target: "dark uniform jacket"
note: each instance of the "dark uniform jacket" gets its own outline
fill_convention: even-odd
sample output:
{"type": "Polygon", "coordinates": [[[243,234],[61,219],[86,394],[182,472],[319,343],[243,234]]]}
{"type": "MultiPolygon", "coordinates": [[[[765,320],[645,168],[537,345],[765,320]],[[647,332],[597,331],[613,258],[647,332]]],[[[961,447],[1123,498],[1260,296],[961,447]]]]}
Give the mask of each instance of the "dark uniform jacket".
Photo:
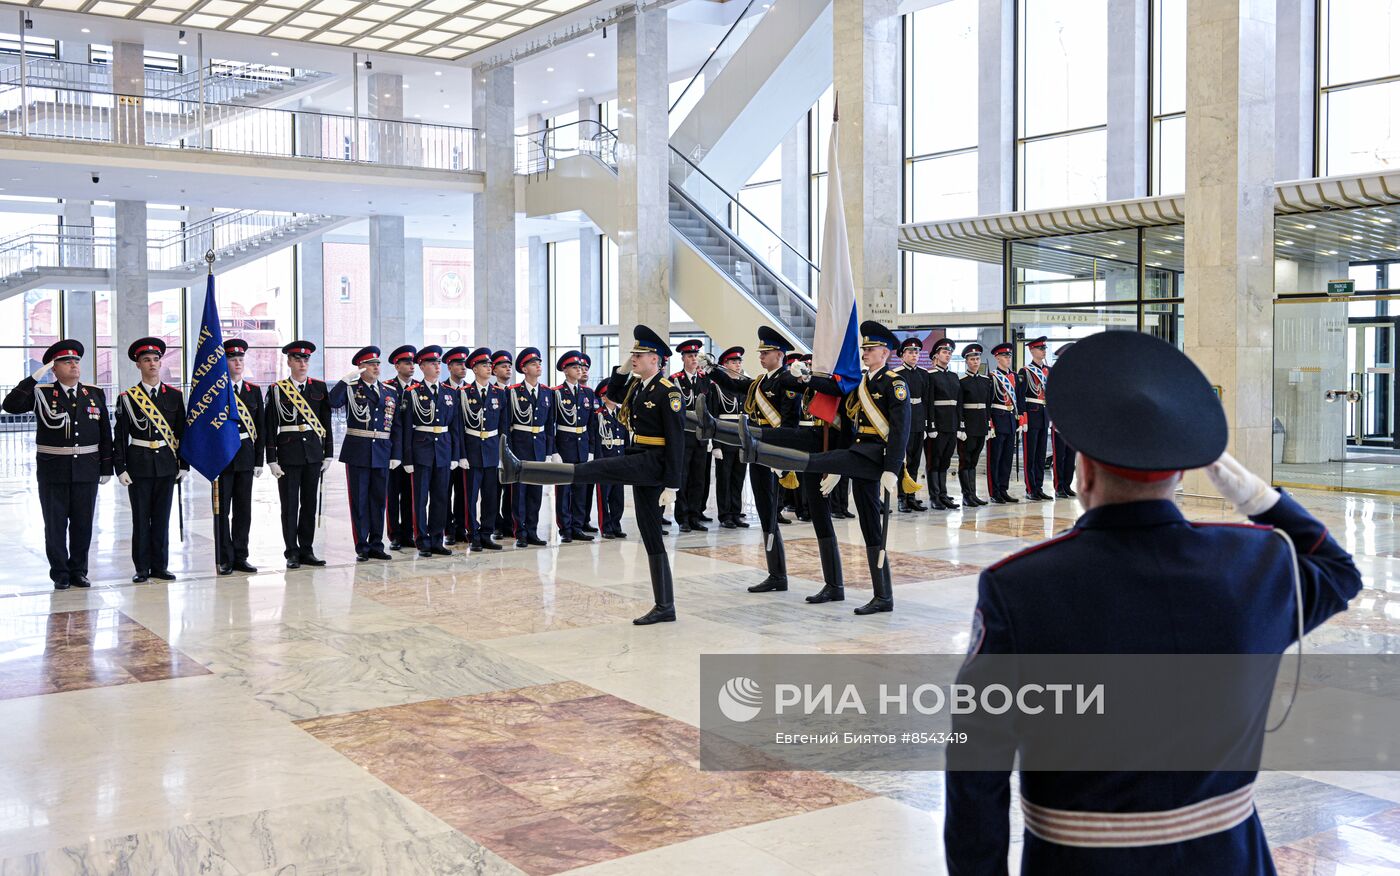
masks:
{"type": "MultiPolygon", "coordinates": [[[[847,424],[847,437],[853,444],[852,449],[879,463],[884,472],[899,474],[904,471],[906,451],[911,425],[911,410],[908,387],[900,374],[881,367],[876,373],[866,375],[846,394],[841,407],[843,418],[847,424]],[[861,386],[866,386],[871,400],[888,425],[887,434],[882,436],[879,428],[862,407],[860,400],[861,386]]],[[[814,375],[810,381],[811,388],[817,391],[838,395],[842,393],[841,384],[829,377],[814,375]]]]}
{"type": "Polygon", "coordinates": [[[387,469],[391,459],[401,459],[401,449],[398,445],[395,424],[399,406],[399,394],[393,383],[367,384],[359,378],[348,384],[341,380],[330,390],[329,401],[332,408],[347,407],[346,431],[339,457],[343,463],[364,468],[387,469]]]}
{"type": "Polygon", "coordinates": [[[1011,437],[1011,432],[1016,428],[1016,419],[1022,410],[1021,403],[1017,397],[1017,378],[1010,372],[996,368],[990,373],[989,378],[992,384],[992,399],[991,428],[997,431],[1001,437],[1011,437]]]}
{"type": "Polygon", "coordinates": [[[590,425],[599,403],[592,390],[580,384],[572,388],[566,381],[553,389],[555,405],[554,416],[554,452],[559,453],[565,462],[582,462],[588,460],[590,452],[590,425]]]}
{"type": "Polygon", "coordinates": [[[716,376],[723,368],[717,368],[710,372],[708,384],[710,392],[707,401],[711,414],[720,419],[737,420],[744,409],[744,403],[748,387],[753,380],[746,375],[735,378],[725,372],[723,382],[716,376]]]}
{"type": "Polygon", "coordinates": [[[556,402],[553,390],[541,382],[535,385],[536,397],[532,403],[528,386],[524,381],[510,386],[507,398],[508,406],[507,421],[510,425],[512,448],[532,447],[536,460],[544,460],[555,452],[554,424],[556,413],[556,402]]]}
{"type": "Polygon", "coordinates": [[[235,402],[234,414],[239,420],[240,447],[237,453],[225,471],[246,472],[264,465],[266,436],[264,408],[262,390],[255,384],[243,379],[236,391],[238,399],[242,401],[248,412],[252,422],[248,423],[243,421],[241,413],[235,402]]]}
{"type": "Polygon", "coordinates": [[[744,394],[744,410],[756,426],[771,427],[795,426],[800,416],[800,399],[798,393],[784,387],[782,376],[787,373],[785,369],[780,368],[756,378],[743,377],[735,379],[721,369],[712,370],[709,375],[715,384],[734,394],[744,394]],[[760,393],[767,404],[760,403],[758,399],[760,393]]]}
{"type": "Polygon", "coordinates": [[[606,405],[602,404],[590,423],[590,442],[596,458],[607,458],[621,455],[626,452],[629,437],[628,432],[616,415],[608,410],[606,405]]]}
{"type": "Polygon", "coordinates": [[[270,385],[266,399],[265,422],[267,434],[265,444],[268,462],[286,466],[318,464],[333,456],[333,436],[331,430],[331,410],[328,388],[323,381],[308,377],[301,393],[323,428],[325,437],[320,439],[299,408],[285,397],[278,382],[270,385]]]}
{"type": "Polygon", "coordinates": [[[681,392],[668,378],[658,374],[643,384],[642,379],[614,370],[607,392],[609,398],[622,399],[619,418],[631,433],[633,442],[626,448],[628,453],[657,453],[661,459],[660,487],[680,490],[683,470],[685,420],[681,392]]]}
{"type": "Polygon", "coordinates": [[[7,394],[3,402],[3,411],[12,414],[36,414],[37,479],[49,483],[88,483],[113,474],[113,439],[104,392],[95,386],[75,384],[76,398],[70,401],[65,390],[58,384],[38,386],[32,377],[26,377],[7,394]]]}
{"type": "MultiPolygon", "coordinates": [[[[120,393],[116,406],[113,457],[114,467],[117,474],[127,473],[134,478],[174,477],[180,470],[189,468],[188,464],[178,456],[178,448],[168,446],[160,429],[144,415],[141,408],[129,397],[132,392],[148,393],[144,383],[120,393]],[[153,448],[131,443],[138,442],[160,442],[165,445],[153,448]]],[[[163,416],[177,442],[183,436],[185,425],[185,409],[182,392],[162,382],[158,386],[154,400],[155,406],[163,416]]]]}
{"type": "Polygon", "coordinates": [[[935,367],[924,373],[928,385],[925,396],[925,407],[928,413],[927,428],[932,431],[940,433],[955,433],[961,420],[961,385],[958,376],[950,370],[935,367]]]}
{"type": "Polygon", "coordinates": [[[989,433],[991,418],[991,407],[994,387],[990,376],[980,373],[965,375],[960,381],[960,399],[961,425],[960,430],[970,437],[984,437],[989,433]]]}
{"type": "Polygon", "coordinates": [[[925,430],[931,428],[931,387],[929,383],[930,374],[922,369],[901,364],[900,367],[890,368],[891,372],[903,379],[908,387],[911,409],[911,439],[916,434],[921,437],[925,430]]]}
{"type": "MultiPolygon", "coordinates": [[[[698,398],[707,398],[707,403],[710,395],[712,382],[708,376],[698,373],[693,377],[688,375],[682,370],[671,375],[669,379],[680,391],[682,400],[683,410],[693,412],[698,398]]],[[[686,437],[687,444],[697,442],[694,433],[687,432],[686,437]]]]}
{"type": "Polygon", "coordinates": [[[401,450],[403,464],[449,468],[453,462],[465,458],[464,435],[461,420],[461,403],[460,394],[442,381],[436,385],[436,390],[424,383],[416,382],[409,386],[400,400],[400,410],[394,420],[399,433],[398,445],[401,450]]]}
{"type": "Polygon", "coordinates": [[[1031,427],[1043,427],[1046,423],[1046,385],[1051,367],[1038,365],[1031,361],[1017,371],[1016,378],[1018,409],[1028,417],[1028,422],[1031,427]]]}
{"type": "Polygon", "coordinates": [[[472,468],[495,467],[500,463],[500,445],[503,425],[509,422],[505,407],[508,401],[507,390],[490,383],[482,391],[473,380],[461,393],[461,409],[464,438],[465,457],[472,468]]]}

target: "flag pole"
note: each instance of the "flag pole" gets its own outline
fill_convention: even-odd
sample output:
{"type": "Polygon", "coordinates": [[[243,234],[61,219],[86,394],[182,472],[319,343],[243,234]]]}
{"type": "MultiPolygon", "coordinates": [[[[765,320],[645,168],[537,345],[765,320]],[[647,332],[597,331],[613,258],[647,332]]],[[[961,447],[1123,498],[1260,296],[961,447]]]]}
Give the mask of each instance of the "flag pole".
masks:
{"type": "MultiPolygon", "coordinates": [[[[216,577],[221,567],[223,559],[222,555],[225,548],[223,544],[220,507],[219,476],[211,479],[211,498],[213,514],[213,523],[215,546],[214,554],[216,565],[216,577]]],[[[212,277],[214,263],[216,258],[212,245],[206,252],[204,256],[207,266],[207,276],[212,277]]]]}

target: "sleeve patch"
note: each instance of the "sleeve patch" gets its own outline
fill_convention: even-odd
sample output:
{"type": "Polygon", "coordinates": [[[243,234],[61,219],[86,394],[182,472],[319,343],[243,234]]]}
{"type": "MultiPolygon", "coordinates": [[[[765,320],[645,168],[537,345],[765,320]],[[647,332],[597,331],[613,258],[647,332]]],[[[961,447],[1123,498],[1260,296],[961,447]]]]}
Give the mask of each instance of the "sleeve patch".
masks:
{"type": "Polygon", "coordinates": [[[985,637],[985,624],[983,615],[980,608],[975,610],[970,633],[967,655],[971,657],[979,652],[985,637]]]}
{"type": "Polygon", "coordinates": [[[680,412],[682,405],[680,395],[672,393],[669,397],[669,404],[673,412],[680,412]]]}
{"type": "Polygon", "coordinates": [[[908,394],[906,384],[902,381],[896,381],[893,388],[895,397],[898,401],[903,401],[908,398],[908,394]]]}

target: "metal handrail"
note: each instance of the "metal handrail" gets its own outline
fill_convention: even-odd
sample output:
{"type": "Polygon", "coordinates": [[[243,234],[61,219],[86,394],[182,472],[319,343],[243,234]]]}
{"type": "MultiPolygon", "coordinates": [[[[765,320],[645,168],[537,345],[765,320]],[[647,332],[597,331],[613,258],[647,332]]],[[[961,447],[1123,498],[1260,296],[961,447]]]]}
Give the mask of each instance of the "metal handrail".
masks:
{"type": "Polygon", "coordinates": [[[531,175],[548,171],[559,158],[577,154],[588,154],[600,160],[611,168],[616,168],[616,133],[595,120],[585,119],[574,122],[516,135],[516,156],[514,164],[516,174],[531,175]],[[582,132],[591,128],[597,129],[597,133],[586,136],[581,132],[577,137],[573,149],[556,146],[559,133],[574,128],[582,132]],[[584,142],[594,144],[598,148],[590,149],[581,147],[584,142]]]}
{"type": "Polygon", "coordinates": [[[705,60],[700,66],[680,94],[668,109],[668,114],[675,111],[676,107],[680,105],[689,91],[705,71],[708,66],[738,27],[740,23],[745,20],[756,0],[750,0],[746,5],[718,43],[713,48],[705,60]]]}
{"type": "MultiPolygon", "coordinates": [[[[235,100],[269,86],[305,77],[324,77],[330,74],[281,66],[244,62],[235,63],[210,61],[205,67],[205,99],[214,101],[235,100]]],[[[111,85],[111,65],[47,58],[31,58],[24,62],[23,77],[31,88],[53,87],[80,90],[111,85]]],[[[181,71],[144,70],[145,96],[152,99],[180,99],[186,96],[197,102],[201,78],[198,69],[181,71]]],[[[21,78],[21,58],[15,53],[0,53],[0,83],[17,84],[21,78]]]]}

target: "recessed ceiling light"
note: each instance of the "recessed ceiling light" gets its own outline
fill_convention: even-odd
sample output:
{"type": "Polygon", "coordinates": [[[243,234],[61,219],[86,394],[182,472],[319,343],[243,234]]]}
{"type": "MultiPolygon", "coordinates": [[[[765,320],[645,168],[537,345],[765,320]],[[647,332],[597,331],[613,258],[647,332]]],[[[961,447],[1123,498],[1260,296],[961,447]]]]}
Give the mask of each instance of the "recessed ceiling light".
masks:
{"type": "Polygon", "coordinates": [[[444,109],[450,109],[450,104],[443,104],[442,107],[444,109]]]}
{"type": "Polygon", "coordinates": [[[181,38],[178,42],[179,45],[188,45],[187,40],[181,38]]]}
{"type": "Polygon", "coordinates": [[[593,58],[597,55],[596,54],[595,52],[588,52],[587,55],[588,58],[593,58]]]}
{"type": "Polygon", "coordinates": [[[1294,245],[1294,241],[1290,240],[1281,241],[1282,245],[1286,246],[1290,246],[1294,245]]]}
{"type": "Polygon", "coordinates": [[[551,73],[555,72],[555,68],[551,66],[546,68],[546,72],[551,73]]]}
{"type": "Polygon", "coordinates": [[[81,28],[81,33],[87,34],[91,32],[89,28],[83,27],[85,28],[81,28]]]}
{"type": "Polygon", "coordinates": [[[576,93],[584,93],[585,89],[583,88],[578,88],[576,93]]]}
{"type": "Polygon", "coordinates": [[[419,119],[421,119],[421,114],[414,114],[414,118],[419,119]]]}
{"type": "Polygon", "coordinates": [[[443,75],[442,71],[434,71],[434,75],[437,76],[441,76],[443,75]]]}
{"type": "Polygon", "coordinates": [[[1303,226],[1306,230],[1307,229],[1311,230],[1316,228],[1316,224],[1307,224],[1303,226]]]}
{"type": "Polygon", "coordinates": [[[272,57],[279,57],[280,53],[276,51],[273,51],[270,53],[272,57]]]}
{"type": "Polygon", "coordinates": [[[541,101],[542,105],[547,105],[549,104],[549,100],[545,99],[541,101]]]}

